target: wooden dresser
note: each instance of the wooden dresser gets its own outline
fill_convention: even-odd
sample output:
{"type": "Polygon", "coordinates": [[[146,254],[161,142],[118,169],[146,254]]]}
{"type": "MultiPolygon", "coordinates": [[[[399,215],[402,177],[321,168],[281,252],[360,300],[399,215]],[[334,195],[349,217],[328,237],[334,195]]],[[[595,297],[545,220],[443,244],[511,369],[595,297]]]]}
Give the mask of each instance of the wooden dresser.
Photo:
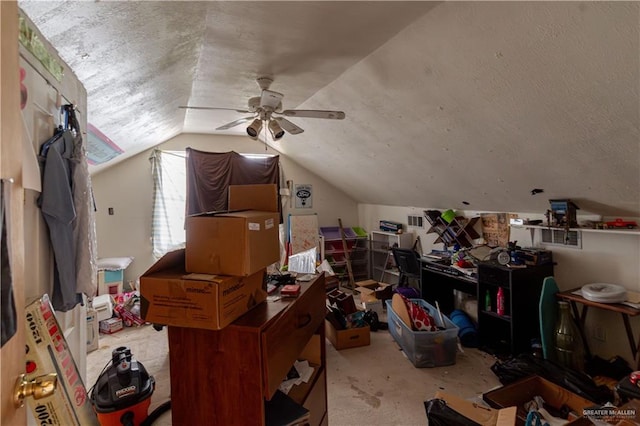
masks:
{"type": "Polygon", "coordinates": [[[311,426],[327,425],[326,361],[324,325],[325,307],[325,284],[323,275],[319,275],[314,281],[301,283],[301,294],[296,298],[262,303],[220,331],[175,327],[168,327],[170,363],[172,421],[173,425],[265,425],[265,400],[270,400],[296,359],[307,359],[316,368],[309,383],[295,386],[288,395],[311,412],[311,426]]]}

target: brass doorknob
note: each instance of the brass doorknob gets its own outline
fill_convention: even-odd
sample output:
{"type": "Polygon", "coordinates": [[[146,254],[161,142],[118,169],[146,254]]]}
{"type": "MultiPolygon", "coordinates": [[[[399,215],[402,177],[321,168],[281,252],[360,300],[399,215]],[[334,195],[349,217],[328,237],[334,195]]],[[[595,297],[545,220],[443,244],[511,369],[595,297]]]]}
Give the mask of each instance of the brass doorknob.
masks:
{"type": "Polygon", "coordinates": [[[56,373],[51,373],[49,374],[42,375],[30,380],[26,380],[25,374],[21,374],[17,379],[14,391],[14,403],[16,407],[20,407],[24,406],[24,398],[28,397],[32,397],[35,399],[40,399],[52,395],[55,391],[58,379],[56,373]]]}

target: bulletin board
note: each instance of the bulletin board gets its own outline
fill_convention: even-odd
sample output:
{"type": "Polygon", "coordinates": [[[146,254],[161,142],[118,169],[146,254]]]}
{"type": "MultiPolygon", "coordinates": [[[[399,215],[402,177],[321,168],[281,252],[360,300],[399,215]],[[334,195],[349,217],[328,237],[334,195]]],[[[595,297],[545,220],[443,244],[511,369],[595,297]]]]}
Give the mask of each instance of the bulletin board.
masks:
{"type": "Polygon", "coordinates": [[[290,245],[289,250],[289,254],[295,254],[318,246],[319,239],[318,222],[318,218],[317,214],[299,215],[293,215],[289,214],[289,241],[290,245]]]}

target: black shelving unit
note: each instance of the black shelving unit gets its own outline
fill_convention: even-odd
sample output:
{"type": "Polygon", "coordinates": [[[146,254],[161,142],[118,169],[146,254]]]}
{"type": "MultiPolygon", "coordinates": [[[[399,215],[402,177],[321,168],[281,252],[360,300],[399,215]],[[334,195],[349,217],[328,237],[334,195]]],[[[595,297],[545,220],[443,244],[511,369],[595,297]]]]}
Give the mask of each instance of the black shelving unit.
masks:
{"type": "Polygon", "coordinates": [[[549,264],[519,268],[504,266],[491,262],[481,262],[478,266],[478,284],[477,288],[478,312],[478,328],[481,347],[489,352],[501,355],[516,355],[520,353],[531,351],[531,340],[540,337],[539,314],[539,305],[540,295],[544,278],[553,275],[553,264],[549,264]],[[503,290],[505,311],[503,315],[499,315],[496,311],[497,301],[497,292],[501,286],[503,290]],[[488,290],[491,298],[491,311],[485,309],[485,295],[488,290]]]}

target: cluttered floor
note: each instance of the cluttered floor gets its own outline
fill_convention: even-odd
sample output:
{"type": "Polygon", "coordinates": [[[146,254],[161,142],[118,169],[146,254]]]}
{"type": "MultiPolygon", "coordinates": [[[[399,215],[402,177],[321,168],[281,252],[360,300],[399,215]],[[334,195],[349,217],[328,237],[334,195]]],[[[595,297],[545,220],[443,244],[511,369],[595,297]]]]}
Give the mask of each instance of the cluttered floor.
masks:
{"type": "MultiPolygon", "coordinates": [[[[454,408],[454,416],[467,409],[472,411],[469,416],[481,424],[495,424],[495,418],[484,422],[486,414],[499,415],[492,407],[514,407],[508,424],[513,424],[517,415],[521,420],[533,413],[560,424],[583,415],[589,409],[612,403],[619,407],[629,407],[632,402],[633,412],[623,412],[625,419],[640,422],[640,392],[637,384],[631,383],[632,370],[620,356],[607,361],[593,356],[584,367],[588,375],[543,358],[538,354],[523,353],[515,357],[502,356],[497,358],[479,349],[463,347],[456,343],[456,335],[449,336],[450,326],[417,337],[410,331],[400,332],[398,325],[412,320],[398,320],[400,310],[393,303],[399,295],[394,294],[376,327],[367,328],[370,344],[364,339],[361,346],[338,350],[345,341],[340,339],[327,315],[327,335],[326,346],[328,423],[340,426],[379,425],[423,425],[435,420],[434,424],[455,424],[447,410],[454,408]],[[415,368],[434,364],[440,367],[415,368]],[[432,402],[439,398],[438,406],[432,402]]],[[[170,399],[170,367],[167,327],[157,329],[150,324],[127,327],[112,334],[100,334],[98,348],[87,355],[87,387],[91,388],[106,367],[111,364],[113,350],[126,348],[156,381],[148,412],[154,421],[144,423],[159,426],[175,425],[170,412],[164,411],[156,416],[170,399]]],[[[582,417],[583,424],[593,424],[588,418],[582,417]]],[[[468,341],[460,337],[459,343],[468,341]]]]}
{"type": "MultiPolygon", "coordinates": [[[[330,425],[347,426],[370,425],[424,425],[427,421],[424,402],[434,397],[436,391],[442,391],[468,399],[481,398],[481,394],[500,385],[498,378],[489,368],[496,360],[490,355],[477,349],[467,348],[457,353],[455,365],[432,368],[416,368],[405,356],[387,330],[371,332],[371,345],[337,351],[327,340],[328,421],[330,425]]],[[[156,387],[151,400],[150,413],[170,398],[169,360],[166,328],[156,331],[150,324],[137,327],[128,327],[121,331],[110,335],[101,334],[98,349],[87,355],[87,388],[92,387],[104,366],[110,361],[112,350],[123,345],[129,347],[133,355],[155,379],[156,387]]],[[[165,412],[154,422],[154,426],[172,426],[171,413],[165,412]]]]}

